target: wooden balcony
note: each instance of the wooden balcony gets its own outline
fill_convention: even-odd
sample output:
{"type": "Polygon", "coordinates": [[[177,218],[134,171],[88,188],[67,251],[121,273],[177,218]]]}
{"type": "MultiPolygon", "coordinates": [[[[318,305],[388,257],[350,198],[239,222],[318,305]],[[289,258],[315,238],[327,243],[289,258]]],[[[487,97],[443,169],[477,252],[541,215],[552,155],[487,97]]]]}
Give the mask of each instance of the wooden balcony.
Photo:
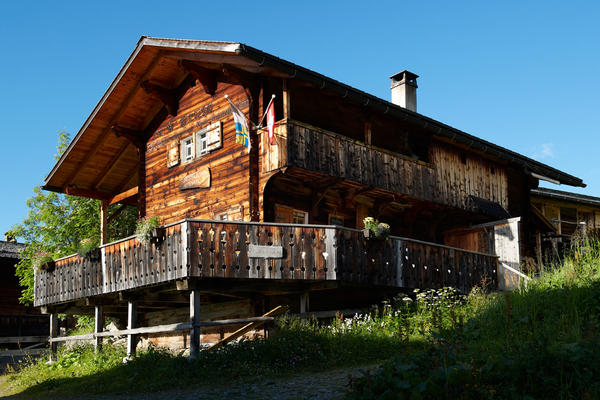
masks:
{"type": "Polygon", "coordinates": [[[210,279],[217,278],[248,280],[310,281],[334,281],[351,284],[405,288],[453,286],[466,291],[487,278],[494,288],[497,284],[497,257],[404,238],[392,237],[382,241],[365,239],[361,230],[329,226],[195,220],[187,220],[164,227],[164,236],[145,244],[132,237],[102,246],[96,260],[75,255],[56,260],[54,268],[35,273],[35,305],[39,306],[72,301],[78,299],[131,290],[186,278],[210,279]]]}
{"type": "Polygon", "coordinates": [[[300,169],[355,182],[368,187],[378,188],[393,193],[475,212],[478,208],[468,199],[471,195],[499,204],[506,209],[508,205],[507,178],[504,169],[483,159],[471,158],[467,161],[462,153],[439,144],[432,145],[429,151],[429,162],[424,162],[399,153],[384,149],[335,133],[294,120],[282,120],[275,125],[275,145],[270,145],[265,129],[261,131],[260,145],[261,173],[268,173],[285,167],[300,169]]]}

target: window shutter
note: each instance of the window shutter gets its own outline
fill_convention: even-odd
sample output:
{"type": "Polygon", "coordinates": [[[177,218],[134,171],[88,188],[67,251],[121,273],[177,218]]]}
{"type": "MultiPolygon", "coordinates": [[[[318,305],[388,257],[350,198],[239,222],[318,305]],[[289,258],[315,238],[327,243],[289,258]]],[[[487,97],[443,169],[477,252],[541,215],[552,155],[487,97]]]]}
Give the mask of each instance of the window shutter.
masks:
{"type": "Polygon", "coordinates": [[[218,123],[213,124],[209,127],[209,131],[207,133],[207,146],[209,151],[217,149],[221,147],[221,122],[216,122],[218,123]]]}

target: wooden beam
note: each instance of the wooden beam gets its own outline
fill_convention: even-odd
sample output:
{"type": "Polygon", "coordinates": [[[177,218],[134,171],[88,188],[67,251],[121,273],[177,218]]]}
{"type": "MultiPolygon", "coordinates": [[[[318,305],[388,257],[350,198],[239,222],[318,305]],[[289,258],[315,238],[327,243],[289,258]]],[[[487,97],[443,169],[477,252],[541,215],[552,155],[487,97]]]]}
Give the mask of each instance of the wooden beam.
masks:
{"type": "Polygon", "coordinates": [[[114,196],[108,200],[108,204],[111,205],[132,197],[138,194],[139,190],[138,186],[135,186],[135,187],[120,193],[114,196]]]}
{"type": "Polygon", "coordinates": [[[302,314],[308,312],[310,308],[309,305],[309,293],[308,291],[303,293],[300,296],[300,313],[302,314]]]}
{"type": "MultiPolygon", "coordinates": [[[[210,350],[219,347],[228,343],[236,339],[251,330],[259,327],[265,322],[261,321],[254,322],[250,322],[227,337],[218,341],[207,349],[210,350]]],[[[268,317],[277,315],[284,312],[285,308],[281,306],[277,306],[277,307],[262,315],[262,317],[268,317]]]]}
{"type": "MultiPolygon", "coordinates": [[[[137,324],[137,311],[136,302],[132,300],[128,300],[127,325],[127,329],[134,329],[137,324]]],[[[127,357],[129,358],[135,356],[136,351],[137,339],[137,335],[133,334],[127,334],[127,357]]]]}
{"type": "Polygon", "coordinates": [[[178,95],[176,89],[166,88],[154,83],[152,83],[148,80],[144,80],[140,85],[144,90],[148,94],[160,100],[163,104],[171,116],[176,116],[178,111],[179,103],[178,95]]]}
{"type": "Polygon", "coordinates": [[[82,189],[71,186],[67,186],[65,189],[65,193],[69,195],[90,198],[102,200],[103,199],[107,199],[111,196],[109,193],[86,189],[82,189]]]}
{"type": "Polygon", "coordinates": [[[286,119],[291,119],[291,111],[290,94],[288,85],[288,81],[287,79],[283,79],[282,87],[283,107],[283,114],[284,112],[283,118],[286,119]]]}
{"type": "MultiPolygon", "coordinates": [[[[52,313],[50,316],[50,326],[49,339],[50,341],[54,338],[58,336],[59,332],[58,319],[58,314],[52,313]]],[[[50,361],[56,361],[56,354],[58,347],[56,343],[51,342],[50,349],[50,361]]]]}
{"type": "Polygon", "coordinates": [[[364,140],[365,144],[371,145],[372,129],[372,127],[371,122],[367,121],[364,124],[364,140]]]}
{"type": "Polygon", "coordinates": [[[107,222],[108,223],[109,223],[117,217],[128,205],[129,204],[122,204],[115,212],[108,217],[107,222]]]}
{"type": "Polygon", "coordinates": [[[138,148],[138,159],[139,157],[138,170],[138,214],[139,218],[144,218],[146,215],[146,148],[138,148]]]}
{"type": "Polygon", "coordinates": [[[113,125],[111,129],[117,137],[121,137],[125,138],[130,142],[138,149],[144,145],[145,141],[143,137],[144,133],[143,131],[136,130],[129,128],[116,125],[113,125]]]}
{"type": "MultiPolygon", "coordinates": [[[[100,149],[105,140],[110,136],[106,134],[112,129],[112,125],[122,116],[140,88],[136,86],[126,98],[120,106],[118,111],[109,121],[107,125],[98,136],[90,148],[91,150],[82,161],[78,163],[73,173],[69,176],[65,182],[65,186],[71,185],[81,172],[91,161],[100,149]]],[[[139,81],[143,81],[149,75],[161,57],[159,52],[153,59],[142,75],[139,81]]]]}
{"type": "MultiPolygon", "coordinates": [[[[260,216],[259,203],[259,171],[258,136],[251,128],[249,134],[250,145],[249,162],[249,200],[250,208],[249,212],[251,221],[259,221],[260,216]]],[[[249,104],[249,119],[252,124],[258,124],[259,114],[259,105],[261,88],[258,83],[245,81],[243,85],[249,104]]]]}
{"type": "Polygon", "coordinates": [[[108,242],[108,218],[107,214],[108,210],[108,201],[103,199],[100,203],[101,203],[100,216],[100,244],[103,245],[108,242]]]}
{"type": "Polygon", "coordinates": [[[241,85],[245,88],[250,88],[258,86],[257,79],[257,75],[248,72],[230,65],[224,65],[222,68],[223,75],[226,77],[229,83],[241,85]]]}
{"type": "Polygon", "coordinates": [[[21,344],[26,343],[43,343],[48,342],[48,336],[15,336],[13,337],[0,337],[0,344],[15,343],[21,344]]]}
{"type": "Polygon", "coordinates": [[[110,162],[103,169],[98,176],[98,178],[92,183],[91,187],[97,190],[102,183],[105,179],[115,169],[117,164],[121,161],[130,145],[131,144],[126,141],[117,152],[110,162]]]}
{"type": "Polygon", "coordinates": [[[190,322],[191,326],[190,333],[190,353],[189,357],[192,359],[196,358],[199,352],[200,340],[200,327],[195,325],[200,322],[200,292],[197,290],[190,290],[190,322]]]}
{"type": "MultiPolygon", "coordinates": [[[[95,309],[94,332],[97,334],[102,332],[104,328],[104,324],[105,320],[102,305],[95,305],[95,309]]],[[[102,337],[96,336],[94,340],[94,344],[95,352],[101,351],[102,347],[102,337]]]]}
{"type": "Polygon", "coordinates": [[[179,65],[183,68],[189,73],[203,86],[205,93],[214,96],[216,92],[217,86],[217,71],[202,67],[195,63],[191,61],[185,60],[180,60],[179,65]]]}

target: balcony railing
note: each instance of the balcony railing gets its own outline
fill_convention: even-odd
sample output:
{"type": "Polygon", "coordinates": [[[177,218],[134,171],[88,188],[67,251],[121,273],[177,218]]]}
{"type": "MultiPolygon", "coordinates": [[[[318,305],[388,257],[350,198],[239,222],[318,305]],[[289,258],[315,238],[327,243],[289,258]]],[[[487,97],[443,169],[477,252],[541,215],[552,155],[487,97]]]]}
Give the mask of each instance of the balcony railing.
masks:
{"type": "Polygon", "coordinates": [[[472,211],[479,211],[468,196],[476,196],[507,207],[508,201],[506,174],[501,166],[476,159],[470,160],[468,165],[461,160],[461,153],[457,150],[449,150],[439,145],[432,146],[430,150],[430,162],[426,163],[405,155],[375,146],[295,120],[284,120],[276,122],[275,131],[275,144],[270,145],[266,130],[260,130],[260,147],[261,172],[266,173],[285,167],[296,168],[356,182],[369,187],[377,188],[411,197],[472,211]]]}
{"type": "Polygon", "coordinates": [[[56,260],[54,269],[35,272],[35,305],[39,306],[134,289],[190,277],[205,278],[335,281],[372,286],[415,288],[453,286],[466,291],[486,280],[493,289],[497,284],[497,257],[493,256],[405,238],[391,237],[385,240],[366,239],[361,231],[337,226],[306,225],[200,220],[186,220],[165,227],[159,239],[145,243],[132,237],[102,246],[97,260],[74,255],[56,260]]]}

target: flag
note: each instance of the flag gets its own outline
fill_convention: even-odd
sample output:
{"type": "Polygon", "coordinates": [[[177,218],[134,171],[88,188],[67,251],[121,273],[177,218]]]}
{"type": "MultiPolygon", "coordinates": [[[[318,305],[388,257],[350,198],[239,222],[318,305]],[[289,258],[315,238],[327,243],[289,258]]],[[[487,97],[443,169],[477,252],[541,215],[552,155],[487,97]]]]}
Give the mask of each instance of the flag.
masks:
{"type": "Polygon", "coordinates": [[[274,143],[274,130],[275,116],[274,103],[272,100],[269,104],[267,111],[267,122],[268,132],[269,142],[272,146],[274,143]]]}
{"type": "Polygon", "coordinates": [[[245,116],[241,110],[237,107],[227,98],[231,106],[231,108],[234,119],[236,134],[236,143],[241,144],[248,148],[248,151],[250,151],[250,145],[249,128],[248,123],[245,116]]]}

